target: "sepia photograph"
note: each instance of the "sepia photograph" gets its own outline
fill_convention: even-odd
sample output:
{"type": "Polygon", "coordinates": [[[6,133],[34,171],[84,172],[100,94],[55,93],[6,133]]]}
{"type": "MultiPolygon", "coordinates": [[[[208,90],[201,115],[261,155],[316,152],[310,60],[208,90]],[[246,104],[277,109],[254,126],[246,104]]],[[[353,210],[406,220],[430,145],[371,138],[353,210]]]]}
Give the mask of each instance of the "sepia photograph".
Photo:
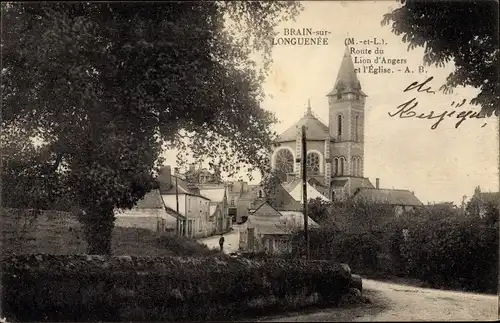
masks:
{"type": "Polygon", "coordinates": [[[158,322],[181,321],[321,322],[388,321],[497,321],[500,317],[499,269],[500,159],[499,4],[497,0],[336,0],[328,1],[149,1],[1,2],[0,223],[0,322],[158,322]]]}

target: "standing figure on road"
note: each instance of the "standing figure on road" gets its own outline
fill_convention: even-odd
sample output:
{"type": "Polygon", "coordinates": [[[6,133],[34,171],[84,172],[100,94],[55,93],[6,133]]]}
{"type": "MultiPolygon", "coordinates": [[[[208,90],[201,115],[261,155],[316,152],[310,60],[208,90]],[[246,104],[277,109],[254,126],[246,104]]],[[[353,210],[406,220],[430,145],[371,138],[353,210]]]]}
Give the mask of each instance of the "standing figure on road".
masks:
{"type": "Polygon", "coordinates": [[[225,240],[223,236],[223,234],[221,234],[221,236],[219,240],[220,249],[221,253],[223,250],[224,240],[225,240]]]}

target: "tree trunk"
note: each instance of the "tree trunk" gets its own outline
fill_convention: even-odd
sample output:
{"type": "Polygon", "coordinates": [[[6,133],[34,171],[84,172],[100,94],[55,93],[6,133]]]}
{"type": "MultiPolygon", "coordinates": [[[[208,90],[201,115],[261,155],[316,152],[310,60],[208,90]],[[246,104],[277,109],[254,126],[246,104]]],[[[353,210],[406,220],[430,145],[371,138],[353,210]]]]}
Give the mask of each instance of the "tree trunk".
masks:
{"type": "Polygon", "coordinates": [[[111,255],[111,251],[112,233],[115,219],[112,207],[103,207],[95,206],[85,210],[83,214],[80,216],[80,220],[83,224],[85,237],[87,244],[87,254],[98,255],[111,255]]]}

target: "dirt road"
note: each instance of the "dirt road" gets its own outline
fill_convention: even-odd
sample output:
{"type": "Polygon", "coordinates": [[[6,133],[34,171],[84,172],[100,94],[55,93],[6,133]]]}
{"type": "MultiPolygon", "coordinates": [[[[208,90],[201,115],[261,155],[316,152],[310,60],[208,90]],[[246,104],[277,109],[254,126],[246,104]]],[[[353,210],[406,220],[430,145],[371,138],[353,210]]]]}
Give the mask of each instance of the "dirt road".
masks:
{"type": "Polygon", "coordinates": [[[362,305],[350,308],[343,308],[323,310],[307,314],[291,313],[286,317],[258,320],[266,322],[318,322],[327,321],[331,322],[350,321],[481,321],[492,321],[498,319],[498,297],[487,295],[427,289],[363,279],[364,294],[372,300],[373,304],[362,305]]]}
{"type": "MultiPolygon", "coordinates": [[[[225,239],[223,249],[224,253],[228,254],[232,252],[236,252],[239,247],[239,225],[233,225],[233,230],[223,235],[225,239]]],[[[199,239],[198,242],[205,245],[211,249],[219,249],[219,243],[220,235],[216,235],[207,238],[199,239]]]]}

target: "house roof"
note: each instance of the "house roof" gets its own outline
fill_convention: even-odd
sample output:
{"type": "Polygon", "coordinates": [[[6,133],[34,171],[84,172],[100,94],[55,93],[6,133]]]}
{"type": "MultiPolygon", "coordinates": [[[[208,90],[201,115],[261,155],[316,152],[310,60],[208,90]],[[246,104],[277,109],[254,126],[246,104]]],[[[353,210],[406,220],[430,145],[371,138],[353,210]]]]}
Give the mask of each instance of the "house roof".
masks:
{"type": "Polygon", "coordinates": [[[308,183],[314,186],[315,185],[321,187],[325,187],[324,183],[318,180],[318,179],[313,177],[308,179],[308,183]]]}
{"type": "MultiPolygon", "coordinates": [[[[303,201],[302,180],[298,180],[300,181],[288,192],[293,199],[298,202],[303,203],[303,201]]],[[[307,200],[312,199],[319,198],[325,201],[329,201],[329,199],[322,194],[315,188],[309,183],[307,182],[306,186],[307,192],[307,200]]]]}
{"type": "Polygon", "coordinates": [[[177,219],[185,220],[186,218],[185,216],[179,213],[178,213],[173,209],[167,206],[165,206],[165,209],[166,213],[172,216],[177,219]]]}
{"type": "Polygon", "coordinates": [[[256,227],[259,233],[266,234],[286,234],[290,232],[286,227],[285,223],[281,223],[281,217],[267,217],[261,216],[249,215],[247,222],[247,227],[256,227]]]}
{"type": "Polygon", "coordinates": [[[135,207],[139,209],[162,209],[163,207],[163,202],[158,188],[147,193],[142,199],[138,201],[135,207]]]}
{"type": "Polygon", "coordinates": [[[254,199],[255,198],[255,194],[260,188],[260,186],[256,185],[255,186],[249,187],[250,188],[246,191],[242,192],[242,193],[239,198],[239,200],[245,200],[250,201],[254,199]]]}
{"type": "Polygon", "coordinates": [[[324,123],[318,119],[311,113],[308,113],[293,125],[283,132],[278,138],[277,143],[295,141],[300,130],[303,125],[307,127],[306,137],[307,135],[307,140],[324,140],[330,138],[329,131],[328,127],[324,123]]]}
{"type": "MultiPolygon", "coordinates": [[[[255,226],[261,234],[288,234],[292,231],[294,231],[303,227],[304,217],[302,212],[292,211],[279,211],[267,202],[263,202],[253,213],[249,215],[247,222],[250,227],[255,226]]],[[[316,227],[319,225],[308,216],[308,224],[312,227],[316,227]]]]}
{"type": "Polygon", "coordinates": [[[393,205],[418,206],[423,205],[423,204],[410,190],[390,189],[362,188],[359,188],[355,195],[355,199],[363,199],[372,201],[378,203],[393,205]]]}
{"type": "MultiPolygon", "coordinates": [[[[302,228],[303,228],[304,224],[304,215],[302,212],[296,211],[280,211],[280,212],[284,218],[285,218],[287,223],[292,224],[297,227],[302,228]]],[[[317,222],[316,222],[308,216],[308,226],[313,227],[317,227],[319,226],[317,222]]]]}
{"type": "Polygon", "coordinates": [[[301,183],[301,180],[297,178],[294,179],[288,182],[284,182],[281,184],[284,189],[288,192],[292,190],[300,183],[301,183]]]}
{"type": "Polygon", "coordinates": [[[256,227],[259,232],[263,234],[286,234],[288,231],[285,225],[284,219],[279,211],[277,210],[267,202],[263,202],[258,206],[254,212],[249,215],[247,222],[247,226],[256,227]]]}
{"type": "Polygon", "coordinates": [[[265,216],[273,215],[276,216],[281,216],[281,213],[267,201],[264,201],[260,203],[253,212],[254,216],[257,212],[268,212],[264,214],[266,215],[265,216]]]}
{"type": "Polygon", "coordinates": [[[183,194],[200,195],[199,192],[198,188],[193,185],[192,185],[180,176],[172,175],[171,178],[171,184],[169,189],[163,189],[161,184],[160,187],[160,191],[161,195],[177,194],[176,193],[176,187],[175,189],[176,181],[176,177],[177,179],[178,194],[183,194]]]}
{"type": "Polygon", "coordinates": [[[332,181],[332,186],[335,188],[341,188],[345,186],[345,184],[349,181],[346,179],[336,179],[332,181]]]}
{"type": "Polygon", "coordinates": [[[287,210],[291,211],[300,210],[302,207],[300,202],[295,200],[290,194],[283,186],[283,183],[277,188],[275,197],[264,197],[260,198],[255,195],[260,187],[254,189],[253,191],[245,193],[245,197],[240,197],[240,200],[245,201],[250,201],[249,208],[255,210],[264,203],[270,199],[271,199],[272,207],[279,211],[287,210]],[[273,201],[276,203],[272,203],[273,201]]]}
{"type": "Polygon", "coordinates": [[[223,202],[226,190],[225,187],[221,187],[223,188],[201,188],[200,190],[200,194],[210,200],[218,203],[223,202]]]}

